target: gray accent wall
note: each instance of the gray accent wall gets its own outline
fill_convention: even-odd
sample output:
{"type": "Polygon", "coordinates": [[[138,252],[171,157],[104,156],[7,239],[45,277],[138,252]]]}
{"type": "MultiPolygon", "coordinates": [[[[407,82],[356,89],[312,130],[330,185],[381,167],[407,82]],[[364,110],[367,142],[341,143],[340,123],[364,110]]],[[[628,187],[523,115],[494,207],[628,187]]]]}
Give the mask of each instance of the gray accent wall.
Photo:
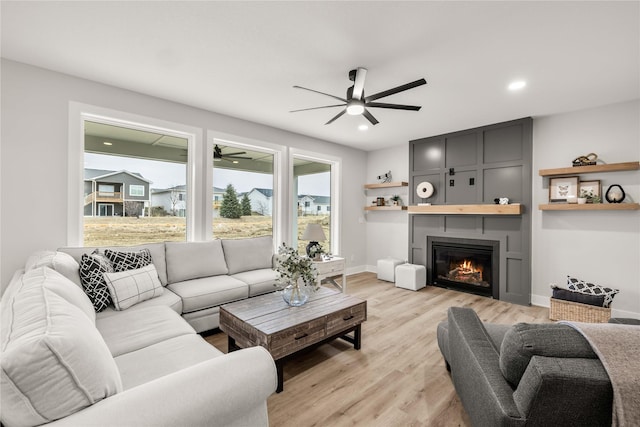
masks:
{"type": "Polygon", "coordinates": [[[409,214],[409,259],[414,264],[427,265],[426,241],[428,236],[453,237],[500,241],[499,299],[528,306],[531,301],[531,225],[532,189],[532,118],[524,118],[517,120],[410,141],[409,154],[409,196],[411,205],[423,202],[448,205],[469,204],[493,204],[495,198],[508,197],[511,203],[523,204],[523,213],[519,215],[447,215],[409,214]],[[429,181],[434,185],[435,194],[427,200],[420,199],[414,190],[421,181],[429,181]]]}

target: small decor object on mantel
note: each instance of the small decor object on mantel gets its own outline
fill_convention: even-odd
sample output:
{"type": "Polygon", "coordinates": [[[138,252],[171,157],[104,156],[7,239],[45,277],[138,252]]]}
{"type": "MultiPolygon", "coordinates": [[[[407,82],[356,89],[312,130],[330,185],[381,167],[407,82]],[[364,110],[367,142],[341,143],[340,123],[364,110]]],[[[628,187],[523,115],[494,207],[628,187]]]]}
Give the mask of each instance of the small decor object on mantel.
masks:
{"type": "Polygon", "coordinates": [[[572,162],[572,163],[574,167],[595,165],[598,157],[597,154],[593,153],[589,153],[589,154],[575,158],[572,162]]]}
{"type": "Polygon", "coordinates": [[[284,287],[282,295],[285,302],[291,306],[301,306],[305,304],[309,298],[310,293],[318,289],[317,280],[317,271],[312,259],[308,257],[300,256],[297,250],[283,243],[278,252],[278,257],[276,269],[279,275],[277,280],[277,284],[284,287]]]}
{"type": "Polygon", "coordinates": [[[495,198],[494,201],[495,204],[504,205],[508,205],[509,203],[509,198],[503,197],[501,198],[495,198]]]}
{"type": "MultiPolygon", "coordinates": [[[[433,185],[429,182],[425,181],[418,184],[416,188],[416,192],[417,196],[423,200],[427,199],[433,195],[435,190],[433,185]]],[[[430,206],[432,203],[426,203],[418,203],[418,206],[430,206]]]]}
{"type": "Polygon", "coordinates": [[[610,203],[621,203],[625,199],[626,195],[624,191],[620,185],[616,184],[610,186],[607,190],[605,195],[605,199],[610,203]]]}
{"type": "Polygon", "coordinates": [[[394,195],[391,197],[391,201],[392,201],[394,206],[400,206],[401,204],[401,199],[399,195],[394,195]]]}

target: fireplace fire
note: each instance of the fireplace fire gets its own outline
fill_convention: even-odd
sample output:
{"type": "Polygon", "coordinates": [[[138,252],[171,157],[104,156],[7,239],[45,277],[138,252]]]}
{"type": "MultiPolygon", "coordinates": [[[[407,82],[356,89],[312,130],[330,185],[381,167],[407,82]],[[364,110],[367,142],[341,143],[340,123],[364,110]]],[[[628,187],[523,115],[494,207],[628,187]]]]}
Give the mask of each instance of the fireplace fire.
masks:
{"type": "Polygon", "coordinates": [[[434,285],[496,298],[498,298],[499,294],[498,280],[499,274],[499,242],[475,239],[465,239],[428,237],[427,246],[430,254],[427,258],[428,283],[434,285]]]}
{"type": "Polygon", "coordinates": [[[465,259],[460,263],[454,262],[450,263],[450,269],[446,276],[438,276],[442,279],[450,280],[488,288],[492,285],[487,281],[483,279],[483,267],[481,264],[477,264],[472,260],[465,259]]]}

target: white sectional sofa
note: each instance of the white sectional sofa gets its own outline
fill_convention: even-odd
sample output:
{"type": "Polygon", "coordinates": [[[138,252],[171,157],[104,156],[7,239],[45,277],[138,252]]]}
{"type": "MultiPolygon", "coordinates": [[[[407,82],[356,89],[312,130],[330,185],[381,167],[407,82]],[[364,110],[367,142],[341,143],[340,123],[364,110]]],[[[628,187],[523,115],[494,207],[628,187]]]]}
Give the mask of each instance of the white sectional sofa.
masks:
{"type": "MultiPolygon", "coordinates": [[[[161,283],[165,288],[161,296],[139,303],[127,310],[136,310],[151,305],[167,305],[186,319],[198,333],[219,327],[219,307],[226,303],[251,297],[274,291],[278,275],[274,268],[274,252],[272,238],[268,236],[254,238],[240,239],[221,239],[205,242],[172,242],[156,243],[127,247],[101,247],[62,248],[58,250],[70,254],[79,263],[83,254],[90,253],[96,249],[102,250],[109,249],[121,251],[138,251],[142,249],[149,249],[161,283]]],[[[109,308],[99,315],[106,315],[114,309],[109,308]]]]}
{"type": "Polygon", "coordinates": [[[277,379],[275,364],[267,351],[258,346],[223,355],[195,332],[218,327],[218,311],[221,304],[274,290],[275,273],[272,269],[273,246],[269,237],[238,241],[220,241],[196,243],[158,243],[128,249],[149,248],[162,287],[160,295],[119,311],[111,307],[98,313],[81,288],[71,255],[76,259],[94,248],[67,248],[38,254],[28,260],[24,271],[17,271],[0,301],[1,328],[0,341],[1,384],[0,395],[0,419],[5,427],[47,424],[65,426],[177,426],[268,426],[267,399],[276,389],[277,379]]]}

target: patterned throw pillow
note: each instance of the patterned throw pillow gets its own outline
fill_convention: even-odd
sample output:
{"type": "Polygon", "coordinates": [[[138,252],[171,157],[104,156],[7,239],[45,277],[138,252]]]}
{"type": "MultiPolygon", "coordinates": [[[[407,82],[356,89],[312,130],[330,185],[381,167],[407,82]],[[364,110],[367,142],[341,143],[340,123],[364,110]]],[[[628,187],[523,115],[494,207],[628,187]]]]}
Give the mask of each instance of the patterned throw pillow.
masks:
{"type": "Polygon", "coordinates": [[[153,298],[162,294],[164,290],[160,282],[155,266],[151,264],[142,268],[123,272],[105,273],[104,277],[108,287],[116,310],[124,310],[140,302],[153,298]]]}
{"type": "Polygon", "coordinates": [[[90,254],[83,254],[81,257],[80,270],[80,278],[84,291],[88,296],[97,312],[103,311],[111,302],[110,294],[102,273],[112,273],[114,270],[109,260],[102,254],[96,250],[90,254]]]}
{"type": "Polygon", "coordinates": [[[105,254],[113,266],[115,272],[120,272],[138,269],[152,264],[152,258],[149,249],[143,249],[137,252],[119,252],[106,249],[105,254]]]}
{"type": "Polygon", "coordinates": [[[592,295],[604,295],[604,302],[603,307],[609,308],[615,294],[619,293],[619,290],[600,286],[595,284],[589,283],[579,279],[567,276],[567,284],[569,289],[578,292],[585,294],[592,295]]]}

